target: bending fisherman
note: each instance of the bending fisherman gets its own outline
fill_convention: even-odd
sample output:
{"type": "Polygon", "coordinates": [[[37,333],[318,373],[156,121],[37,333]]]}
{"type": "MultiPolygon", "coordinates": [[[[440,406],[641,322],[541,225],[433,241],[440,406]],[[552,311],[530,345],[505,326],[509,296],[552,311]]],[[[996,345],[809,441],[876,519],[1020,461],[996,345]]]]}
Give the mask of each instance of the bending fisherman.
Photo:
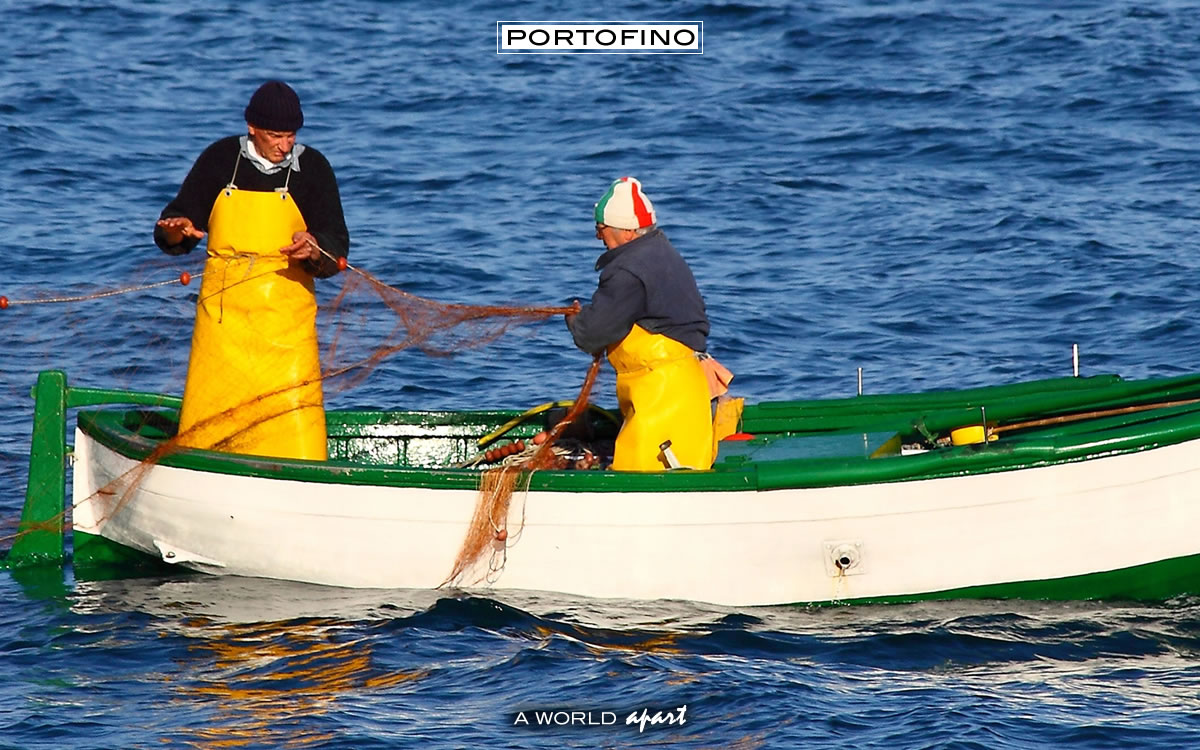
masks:
{"type": "Polygon", "coordinates": [[[623,423],[615,444],[613,470],[660,471],[670,466],[673,457],[683,466],[708,470],[714,459],[709,381],[702,363],[710,327],[705,306],[689,266],[656,223],[655,209],[636,178],[626,177],[614,181],[595,208],[596,236],[607,248],[594,265],[600,273],[598,288],[577,315],[567,317],[567,325],[578,348],[595,355],[604,350],[617,374],[616,388],[623,423]],[[669,451],[660,447],[669,440],[669,451]]]}

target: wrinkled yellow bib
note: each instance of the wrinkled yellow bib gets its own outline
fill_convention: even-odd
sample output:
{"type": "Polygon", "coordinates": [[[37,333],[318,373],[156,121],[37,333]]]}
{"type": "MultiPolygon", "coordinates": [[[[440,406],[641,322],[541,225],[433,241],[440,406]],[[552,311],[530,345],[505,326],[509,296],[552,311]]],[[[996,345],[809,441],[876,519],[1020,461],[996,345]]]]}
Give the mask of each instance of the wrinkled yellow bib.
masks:
{"type": "Polygon", "coordinates": [[[624,420],[616,441],[612,469],[624,471],[660,471],[667,468],[659,446],[666,440],[671,440],[671,449],[681,465],[701,469],[710,469],[714,460],[712,422],[708,381],[692,349],[662,334],[651,334],[636,323],[626,337],[608,349],[608,358],[617,373],[617,397],[624,420]]]}
{"type": "Polygon", "coordinates": [[[256,192],[227,187],[218,195],[209,218],[208,253],[198,304],[180,421],[180,445],[256,455],[322,460],[327,457],[325,420],[316,329],[316,306],[311,276],[289,262],[278,250],[291,243],[293,233],[307,228],[293,198],[286,192],[256,192]]]}

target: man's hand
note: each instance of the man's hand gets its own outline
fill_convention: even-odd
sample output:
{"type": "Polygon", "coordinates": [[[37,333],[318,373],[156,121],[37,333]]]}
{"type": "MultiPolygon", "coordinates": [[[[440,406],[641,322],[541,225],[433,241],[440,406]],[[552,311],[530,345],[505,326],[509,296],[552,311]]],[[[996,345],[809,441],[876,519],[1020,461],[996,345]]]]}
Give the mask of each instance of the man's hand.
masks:
{"type": "Polygon", "coordinates": [[[319,247],[314,237],[306,231],[298,231],[292,235],[292,244],[280,248],[279,252],[285,255],[293,262],[300,262],[306,260],[317,261],[320,257],[319,247]]]}
{"type": "Polygon", "coordinates": [[[569,312],[564,315],[565,321],[569,329],[574,319],[581,309],[581,302],[577,299],[572,302],[571,308],[572,312],[569,312]]]}
{"type": "Polygon", "coordinates": [[[204,237],[205,233],[195,227],[190,219],[186,217],[171,217],[158,220],[156,226],[163,227],[165,234],[165,238],[170,245],[178,245],[186,238],[200,239],[204,237]]]}

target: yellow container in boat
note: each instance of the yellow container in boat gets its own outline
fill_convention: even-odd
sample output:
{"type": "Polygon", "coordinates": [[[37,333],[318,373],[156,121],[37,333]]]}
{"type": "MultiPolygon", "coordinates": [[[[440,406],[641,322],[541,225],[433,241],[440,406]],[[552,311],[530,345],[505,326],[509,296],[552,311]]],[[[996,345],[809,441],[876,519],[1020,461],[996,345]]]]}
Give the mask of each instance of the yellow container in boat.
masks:
{"type": "MultiPolygon", "coordinates": [[[[985,429],[983,425],[972,425],[952,430],[950,434],[952,443],[954,446],[982,443],[985,439],[985,429]]],[[[995,439],[994,434],[991,439],[995,439]]]]}

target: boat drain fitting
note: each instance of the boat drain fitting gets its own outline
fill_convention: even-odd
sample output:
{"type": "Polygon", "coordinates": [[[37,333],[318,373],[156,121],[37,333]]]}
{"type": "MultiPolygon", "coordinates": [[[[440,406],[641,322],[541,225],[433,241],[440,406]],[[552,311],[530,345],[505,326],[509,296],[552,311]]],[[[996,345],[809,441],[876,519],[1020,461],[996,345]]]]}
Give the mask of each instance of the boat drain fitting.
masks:
{"type": "Polygon", "coordinates": [[[824,543],[825,559],[825,567],[828,574],[832,576],[841,576],[861,574],[865,572],[861,542],[834,541],[824,543]]]}

